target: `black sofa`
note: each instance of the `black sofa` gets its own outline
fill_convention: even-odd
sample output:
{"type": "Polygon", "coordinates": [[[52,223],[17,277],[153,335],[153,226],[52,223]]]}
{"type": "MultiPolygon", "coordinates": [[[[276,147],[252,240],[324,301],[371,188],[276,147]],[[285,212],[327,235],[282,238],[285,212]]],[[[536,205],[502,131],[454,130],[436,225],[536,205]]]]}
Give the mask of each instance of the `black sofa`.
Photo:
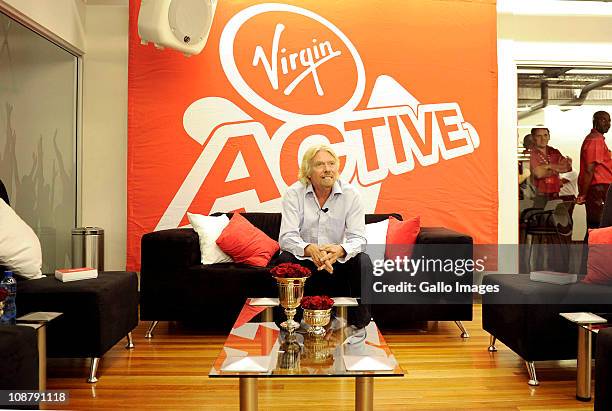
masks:
{"type": "Polygon", "coordinates": [[[566,285],[560,285],[531,281],[528,274],[491,274],[484,277],[483,284],[498,285],[501,290],[499,294],[487,294],[483,296],[482,315],[483,329],[491,334],[490,351],[495,351],[495,343],[497,339],[501,341],[524,360],[529,374],[528,384],[539,385],[535,367],[535,361],[542,361],[575,359],[577,355],[577,326],[560,316],[560,312],[588,312],[603,313],[610,312],[612,305],[606,304],[607,300],[612,302],[612,286],[578,283],[566,285]]]}
{"type": "MultiPolygon", "coordinates": [[[[141,260],[141,301],[140,310],[141,320],[153,321],[146,335],[149,339],[158,321],[184,321],[197,322],[201,328],[207,331],[229,331],[247,297],[269,297],[278,295],[276,283],[269,273],[269,268],[257,268],[235,263],[215,264],[205,266],[201,264],[198,234],[190,228],[157,231],[145,234],[142,239],[141,260]]],[[[373,317],[381,328],[405,328],[416,321],[441,320],[455,321],[460,328],[464,337],[468,336],[461,320],[472,320],[472,293],[460,296],[454,295],[447,298],[442,297],[433,304],[405,305],[392,304],[376,305],[372,307],[373,317]]],[[[463,254],[456,258],[471,258],[472,238],[444,228],[423,227],[417,239],[417,245],[431,244],[462,245],[463,254]]],[[[278,239],[281,220],[281,213],[243,213],[244,217],[274,240],[278,239]]],[[[389,214],[366,215],[366,223],[378,222],[388,218],[389,214]]],[[[472,284],[472,272],[468,272],[461,278],[462,282],[472,284]]],[[[401,219],[399,215],[393,214],[396,218],[401,219]]],[[[272,259],[270,266],[275,265],[272,259]]]]}
{"type": "MultiPolygon", "coordinates": [[[[497,294],[488,294],[483,296],[482,315],[483,329],[491,333],[490,352],[495,351],[495,339],[500,340],[525,360],[529,376],[528,384],[539,385],[534,361],[575,359],[577,355],[577,334],[576,325],[561,317],[560,312],[581,312],[608,313],[612,312],[612,286],[592,284],[578,283],[566,285],[560,285],[530,281],[528,274],[492,274],[484,277],[483,284],[499,285],[501,292],[497,294]]],[[[609,189],[600,227],[612,226],[612,190],[609,189]]]]}
{"type": "Polygon", "coordinates": [[[17,315],[21,316],[32,312],[44,311],[59,312],[63,315],[47,323],[47,358],[90,358],[91,362],[88,383],[98,382],[97,371],[100,359],[105,353],[122,339],[127,337],[128,341],[126,348],[134,348],[130,333],[138,325],[138,280],[135,272],[100,272],[97,278],[63,283],[51,275],[40,279],[17,281],[17,315]]]}
{"type": "MultiPolygon", "coordinates": [[[[27,326],[22,326],[0,325],[0,390],[4,390],[14,392],[27,390],[39,391],[39,361],[37,335],[36,330],[27,326]]],[[[1,408],[20,409],[38,409],[38,406],[11,406],[4,404],[1,408]]]]}

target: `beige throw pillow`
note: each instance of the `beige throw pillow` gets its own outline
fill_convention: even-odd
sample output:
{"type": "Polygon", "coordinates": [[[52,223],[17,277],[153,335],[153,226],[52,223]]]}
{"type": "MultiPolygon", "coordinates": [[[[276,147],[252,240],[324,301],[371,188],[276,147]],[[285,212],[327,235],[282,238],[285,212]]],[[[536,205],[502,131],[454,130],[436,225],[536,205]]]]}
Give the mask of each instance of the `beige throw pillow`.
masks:
{"type": "Polygon", "coordinates": [[[42,277],[41,267],[42,265],[42,254],[40,242],[33,230],[17,215],[13,209],[0,198],[0,265],[5,267],[10,270],[15,274],[28,279],[37,279],[42,277]]]}

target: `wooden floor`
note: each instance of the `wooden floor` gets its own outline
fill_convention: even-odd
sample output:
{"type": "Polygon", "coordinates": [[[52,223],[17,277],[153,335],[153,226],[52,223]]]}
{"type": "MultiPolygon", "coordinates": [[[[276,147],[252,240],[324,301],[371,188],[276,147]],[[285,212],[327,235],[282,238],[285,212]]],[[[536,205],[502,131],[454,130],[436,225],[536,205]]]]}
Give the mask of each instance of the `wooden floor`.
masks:
{"type": "MultiPolygon", "coordinates": [[[[465,324],[472,337],[462,341],[457,327],[451,322],[431,323],[430,330],[385,334],[388,342],[406,373],[405,377],[375,379],[375,410],[488,409],[511,410],[591,410],[594,404],[575,401],[575,361],[536,363],[541,386],[533,388],[527,385],[527,374],[523,361],[502,344],[498,343],[498,353],[487,353],[489,335],[481,329],[481,308],[478,304],[474,309],[474,321],[465,324]]],[[[98,384],[89,384],[85,381],[89,365],[87,360],[49,359],[47,389],[68,390],[71,401],[63,409],[91,410],[95,409],[238,410],[238,381],[234,379],[211,379],[207,376],[211,365],[223,345],[224,337],[204,335],[185,331],[173,323],[160,323],[152,340],[143,338],[149,322],[142,322],[133,333],[136,349],[126,351],[124,341],[112,348],[101,361],[98,384]]],[[[337,411],[354,409],[354,383],[352,379],[329,378],[307,379],[274,379],[259,381],[259,410],[286,410],[294,407],[337,411]]],[[[56,404],[45,408],[61,409],[56,404]]]]}

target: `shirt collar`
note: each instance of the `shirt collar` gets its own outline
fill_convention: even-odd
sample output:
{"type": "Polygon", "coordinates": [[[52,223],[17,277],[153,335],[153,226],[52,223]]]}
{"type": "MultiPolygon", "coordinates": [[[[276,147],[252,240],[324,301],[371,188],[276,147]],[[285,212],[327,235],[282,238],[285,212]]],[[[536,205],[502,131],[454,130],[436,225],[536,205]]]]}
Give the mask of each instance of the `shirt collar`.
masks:
{"type": "Polygon", "coordinates": [[[593,137],[600,137],[605,139],[605,136],[597,130],[596,129],[592,129],[591,131],[591,135],[593,135],[593,137]]]}
{"type": "MultiPolygon", "coordinates": [[[[336,180],[333,185],[331,195],[339,194],[343,194],[343,192],[340,180],[336,180]]],[[[309,182],[306,188],[306,194],[311,193],[314,195],[314,189],[311,183],[309,182]]]]}

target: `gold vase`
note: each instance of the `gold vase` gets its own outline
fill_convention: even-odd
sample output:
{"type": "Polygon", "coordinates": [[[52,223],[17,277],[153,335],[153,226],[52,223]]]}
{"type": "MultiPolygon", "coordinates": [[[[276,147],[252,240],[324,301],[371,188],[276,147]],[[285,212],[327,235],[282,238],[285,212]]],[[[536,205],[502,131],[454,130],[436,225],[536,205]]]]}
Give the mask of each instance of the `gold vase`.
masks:
{"type": "Polygon", "coordinates": [[[275,277],[278,285],[279,293],[279,303],[284,308],[287,320],[280,325],[290,333],[299,328],[299,323],[293,320],[296,313],[296,308],[299,306],[304,293],[304,285],[308,277],[288,278],[275,277]]]}
{"type": "Polygon", "coordinates": [[[326,310],[303,309],[304,312],[303,315],[304,322],[310,326],[308,332],[312,334],[321,336],[325,335],[326,331],[324,327],[330,322],[331,312],[331,308],[326,310]]]}
{"type": "Polygon", "coordinates": [[[300,370],[300,363],[301,347],[296,338],[294,334],[288,334],[285,341],[281,344],[280,348],[279,357],[279,367],[284,370],[286,370],[290,375],[300,370]]]}
{"type": "MultiPolygon", "coordinates": [[[[322,335],[307,334],[304,338],[304,348],[305,354],[304,356],[307,362],[311,362],[314,364],[321,364],[330,362],[332,358],[329,343],[322,335]]],[[[331,362],[333,363],[333,359],[331,362]]]]}

